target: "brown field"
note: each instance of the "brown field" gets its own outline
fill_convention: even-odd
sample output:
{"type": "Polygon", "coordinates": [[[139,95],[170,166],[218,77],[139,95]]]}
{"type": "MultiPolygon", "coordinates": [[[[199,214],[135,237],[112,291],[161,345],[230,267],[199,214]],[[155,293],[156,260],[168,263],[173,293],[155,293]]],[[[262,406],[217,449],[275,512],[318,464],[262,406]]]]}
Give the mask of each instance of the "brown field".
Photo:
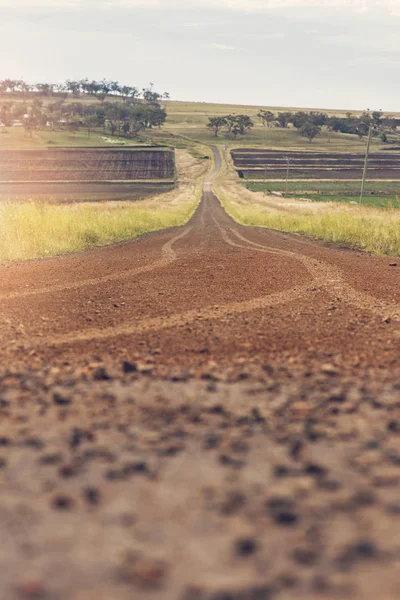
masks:
{"type": "Polygon", "coordinates": [[[45,196],[63,199],[87,199],[116,198],[139,198],[171,189],[175,183],[176,172],[174,151],[169,148],[138,148],[108,149],[100,148],[62,148],[42,150],[7,150],[0,153],[0,198],[18,198],[22,199],[45,196]]]}
{"type": "MultiPolygon", "coordinates": [[[[283,179],[287,176],[288,162],[291,179],[319,179],[324,180],[333,179],[361,179],[364,166],[364,154],[348,153],[304,152],[263,150],[246,148],[238,148],[230,152],[234,165],[240,177],[251,179],[283,179]]],[[[379,153],[375,152],[370,154],[368,166],[368,177],[374,180],[393,180],[400,179],[400,153],[379,153]]]]}

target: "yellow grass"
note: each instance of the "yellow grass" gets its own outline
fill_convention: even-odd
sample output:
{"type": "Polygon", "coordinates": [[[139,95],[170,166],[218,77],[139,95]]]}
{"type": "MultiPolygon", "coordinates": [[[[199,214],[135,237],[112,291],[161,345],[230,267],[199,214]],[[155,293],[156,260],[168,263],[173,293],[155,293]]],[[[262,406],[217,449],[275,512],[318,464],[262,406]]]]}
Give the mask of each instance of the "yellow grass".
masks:
{"type": "Polygon", "coordinates": [[[225,161],[224,173],[215,183],[214,188],[226,211],[238,222],[245,225],[257,226],[287,232],[301,234],[331,242],[341,243],[377,254],[400,255],[400,210],[392,209],[378,209],[360,206],[346,205],[339,203],[309,203],[291,199],[290,200],[268,196],[261,192],[252,192],[243,187],[229,170],[225,161]]]}
{"type": "Polygon", "coordinates": [[[131,202],[127,201],[115,202],[81,203],[66,205],[48,204],[37,202],[16,203],[6,202],[0,204],[0,261],[22,260],[68,253],[80,251],[133,238],[144,233],[185,224],[193,214],[201,198],[204,173],[207,161],[202,162],[194,158],[185,151],[178,151],[177,163],[180,174],[181,184],[178,189],[146,200],[131,202]]]}

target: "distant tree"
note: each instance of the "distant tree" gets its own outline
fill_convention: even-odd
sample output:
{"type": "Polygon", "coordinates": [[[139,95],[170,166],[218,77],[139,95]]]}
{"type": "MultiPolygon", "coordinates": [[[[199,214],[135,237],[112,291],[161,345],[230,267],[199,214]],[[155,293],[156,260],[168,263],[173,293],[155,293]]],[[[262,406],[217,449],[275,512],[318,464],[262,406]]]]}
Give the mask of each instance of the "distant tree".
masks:
{"type": "Polygon", "coordinates": [[[121,119],[121,108],[118,104],[114,103],[106,103],[104,106],[105,119],[109,126],[111,131],[111,135],[114,136],[119,127],[121,119]]]}
{"type": "Polygon", "coordinates": [[[11,126],[12,120],[11,110],[11,106],[9,104],[5,104],[0,107],[0,121],[6,126],[11,126]]]}
{"type": "Polygon", "coordinates": [[[383,124],[385,128],[393,132],[396,132],[397,128],[397,124],[396,119],[390,117],[386,117],[384,120],[383,124]]]}
{"type": "Polygon", "coordinates": [[[329,118],[327,114],[322,112],[310,112],[309,116],[309,120],[311,120],[316,126],[321,127],[329,123],[329,118]]]}
{"type": "Polygon", "coordinates": [[[86,128],[87,132],[87,136],[90,137],[91,133],[95,130],[98,124],[98,121],[96,115],[88,115],[84,120],[84,124],[86,128]]]}
{"type": "Polygon", "coordinates": [[[219,132],[222,128],[226,126],[227,122],[226,117],[220,116],[216,116],[218,117],[209,117],[209,121],[207,125],[208,128],[213,131],[215,137],[218,137],[219,132]]]}
{"type": "Polygon", "coordinates": [[[316,125],[312,122],[307,120],[299,130],[300,135],[307,138],[309,140],[310,144],[316,136],[321,132],[321,128],[316,125]]]}
{"type": "Polygon", "coordinates": [[[129,88],[131,89],[130,90],[129,95],[133,102],[136,103],[138,99],[140,96],[140,92],[138,88],[133,86],[129,88]]]}
{"type": "Polygon", "coordinates": [[[75,138],[76,133],[79,131],[80,127],[80,121],[79,121],[76,119],[72,119],[68,124],[68,129],[72,134],[75,138]]]}
{"type": "Polygon", "coordinates": [[[243,135],[252,128],[254,124],[252,120],[248,115],[241,114],[239,115],[228,115],[225,117],[228,136],[234,135],[235,137],[240,134],[243,135]]]}
{"type": "Polygon", "coordinates": [[[74,96],[77,97],[80,95],[81,89],[81,84],[79,81],[73,80],[66,80],[65,85],[65,89],[74,96]]]}
{"type": "Polygon", "coordinates": [[[236,124],[236,117],[237,116],[230,114],[224,117],[226,121],[226,125],[228,136],[230,136],[232,131],[232,130],[236,124]]]}
{"type": "Polygon", "coordinates": [[[292,117],[291,121],[293,125],[296,129],[300,129],[309,119],[309,114],[305,112],[301,111],[297,111],[296,113],[292,115],[292,117]]]}
{"type": "Polygon", "coordinates": [[[267,110],[261,109],[257,115],[257,116],[261,121],[263,126],[266,127],[264,126],[270,127],[273,122],[274,122],[276,117],[275,117],[274,113],[269,110],[267,110]]]}
{"type": "Polygon", "coordinates": [[[34,116],[33,115],[29,115],[28,117],[24,119],[24,123],[25,135],[31,137],[33,137],[33,133],[36,128],[37,130],[37,122],[34,116]]]}
{"type": "Polygon", "coordinates": [[[254,124],[251,118],[247,115],[242,114],[237,116],[237,127],[239,128],[239,132],[242,136],[254,126],[254,124]]]}
{"type": "Polygon", "coordinates": [[[276,121],[278,125],[278,127],[283,128],[287,128],[290,122],[292,121],[293,115],[291,112],[279,112],[276,118],[276,121]]]}

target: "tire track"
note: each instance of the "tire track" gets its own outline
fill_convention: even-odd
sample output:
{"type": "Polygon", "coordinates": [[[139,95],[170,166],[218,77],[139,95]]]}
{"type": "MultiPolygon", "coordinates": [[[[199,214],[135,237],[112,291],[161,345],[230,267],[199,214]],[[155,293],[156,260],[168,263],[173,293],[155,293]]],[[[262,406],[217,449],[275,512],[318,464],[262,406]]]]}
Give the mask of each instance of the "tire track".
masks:
{"type": "Polygon", "coordinates": [[[294,287],[290,290],[276,293],[242,302],[236,302],[220,306],[216,306],[203,309],[193,309],[166,317],[159,317],[144,319],[133,323],[100,329],[94,328],[84,332],[75,332],[55,337],[53,336],[44,338],[39,342],[30,346],[24,344],[25,348],[30,347],[52,346],[56,347],[62,345],[85,341],[102,340],[127,335],[135,335],[185,326],[196,321],[211,320],[217,320],[234,315],[275,306],[297,300],[310,290],[310,285],[294,287]]]}
{"type": "MultiPolygon", "coordinates": [[[[325,288],[325,291],[339,299],[355,306],[360,309],[367,310],[379,317],[400,320],[400,308],[398,304],[391,304],[363,292],[358,291],[344,281],[343,276],[339,268],[331,266],[327,263],[310,258],[301,254],[269,247],[254,242],[244,237],[236,230],[232,229],[229,230],[239,239],[252,246],[257,250],[275,254],[290,257],[301,262],[305,267],[314,277],[313,283],[319,287],[325,288]]],[[[240,247],[246,247],[235,244],[240,247]]]]}
{"type": "Polygon", "coordinates": [[[176,253],[171,246],[188,234],[192,230],[192,225],[163,245],[161,251],[161,259],[150,264],[140,267],[106,275],[99,277],[90,278],[75,282],[65,283],[27,290],[9,293],[0,295],[0,300],[7,300],[25,298],[42,294],[58,292],[69,290],[78,290],[91,285],[95,285],[123,279],[127,279],[133,276],[152,271],[156,269],[163,268],[169,265],[178,258],[176,253]]]}

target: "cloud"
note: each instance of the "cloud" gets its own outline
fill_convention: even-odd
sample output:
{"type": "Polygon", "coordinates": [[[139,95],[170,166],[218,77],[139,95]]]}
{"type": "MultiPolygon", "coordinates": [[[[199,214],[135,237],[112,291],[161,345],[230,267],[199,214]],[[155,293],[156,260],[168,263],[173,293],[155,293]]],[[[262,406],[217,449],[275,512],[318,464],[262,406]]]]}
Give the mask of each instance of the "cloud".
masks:
{"type": "Polygon", "coordinates": [[[219,43],[212,43],[207,45],[208,48],[213,49],[224,51],[232,51],[236,50],[236,47],[235,46],[227,45],[219,43]]]}

